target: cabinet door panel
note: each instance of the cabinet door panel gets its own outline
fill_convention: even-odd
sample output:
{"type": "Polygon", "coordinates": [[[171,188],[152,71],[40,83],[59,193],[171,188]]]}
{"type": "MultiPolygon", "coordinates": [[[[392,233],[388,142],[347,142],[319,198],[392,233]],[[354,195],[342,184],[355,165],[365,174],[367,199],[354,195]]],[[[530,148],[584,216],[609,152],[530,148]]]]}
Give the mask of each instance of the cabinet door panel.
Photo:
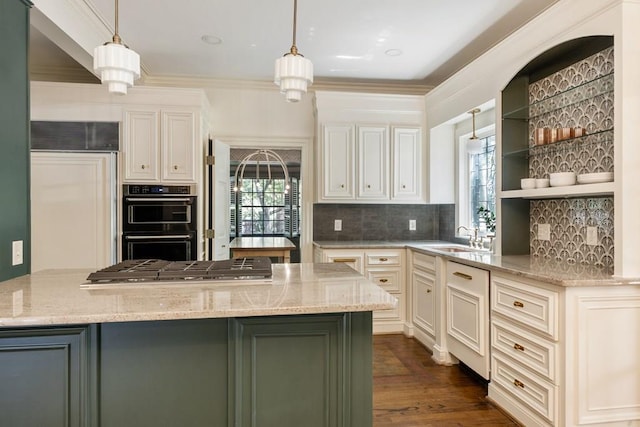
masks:
{"type": "Polygon", "coordinates": [[[168,181],[195,181],[195,120],[194,113],[190,112],[162,112],[162,154],[163,160],[162,175],[162,179],[168,181]]]}
{"type": "Polygon", "coordinates": [[[124,148],[123,153],[125,160],[125,181],[135,181],[139,182],[156,181],[160,179],[159,167],[158,126],[158,113],[154,111],[126,111],[124,119],[124,148]]]}
{"type": "Polygon", "coordinates": [[[91,369],[87,366],[88,356],[87,339],[88,332],[86,328],[62,328],[54,329],[10,331],[0,331],[0,401],[0,425],[5,426],[36,427],[46,426],[57,427],[78,427],[88,424],[90,415],[88,411],[88,406],[90,402],[88,373],[91,369]]]}
{"type": "Polygon", "coordinates": [[[435,287],[435,275],[423,270],[414,269],[412,274],[413,292],[413,301],[414,324],[433,336],[435,336],[435,297],[434,293],[435,287]]]}
{"type": "Polygon", "coordinates": [[[422,171],[421,164],[421,133],[420,128],[393,128],[392,148],[393,158],[393,169],[392,200],[420,200],[421,196],[422,171]]]}
{"type": "Polygon", "coordinates": [[[358,148],[359,168],[358,191],[357,197],[363,199],[370,199],[383,200],[388,199],[388,132],[386,127],[362,126],[358,128],[358,148]]]}
{"type": "Polygon", "coordinates": [[[323,127],[322,158],[323,177],[321,194],[324,199],[353,199],[355,195],[354,190],[354,154],[355,150],[354,139],[354,127],[347,125],[328,125],[323,127]]]}

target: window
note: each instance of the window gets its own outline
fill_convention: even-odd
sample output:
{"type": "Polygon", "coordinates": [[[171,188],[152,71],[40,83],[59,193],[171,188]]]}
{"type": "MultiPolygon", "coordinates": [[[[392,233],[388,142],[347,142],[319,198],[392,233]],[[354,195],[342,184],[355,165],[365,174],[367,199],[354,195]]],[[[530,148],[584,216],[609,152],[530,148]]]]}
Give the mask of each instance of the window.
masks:
{"type": "MultiPolygon", "coordinates": [[[[241,182],[242,192],[231,191],[231,236],[295,236],[299,235],[300,215],[300,202],[299,179],[294,177],[290,178],[291,187],[288,193],[284,193],[285,180],[277,178],[273,180],[249,178],[245,177],[241,182]]],[[[231,184],[232,188],[236,185],[231,178],[231,184]]]]}
{"type": "Polygon", "coordinates": [[[478,151],[468,155],[468,181],[469,185],[468,190],[468,208],[467,217],[469,220],[468,224],[472,227],[484,231],[491,232],[495,231],[485,222],[485,218],[478,212],[480,208],[487,210],[494,214],[496,211],[496,170],[495,147],[495,135],[480,137],[480,148],[478,151]]]}

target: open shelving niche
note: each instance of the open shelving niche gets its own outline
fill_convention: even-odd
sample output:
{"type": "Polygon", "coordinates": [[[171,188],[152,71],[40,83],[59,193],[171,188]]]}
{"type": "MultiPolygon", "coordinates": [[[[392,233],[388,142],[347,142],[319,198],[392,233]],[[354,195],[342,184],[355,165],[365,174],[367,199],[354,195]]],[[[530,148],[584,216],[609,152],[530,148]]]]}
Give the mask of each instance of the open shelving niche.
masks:
{"type": "MultiPolygon", "coordinates": [[[[613,123],[605,128],[597,129],[587,129],[586,135],[542,145],[534,145],[530,121],[543,115],[549,115],[560,110],[576,107],[597,97],[613,95],[614,85],[614,72],[612,71],[538,101],[529,103],[529,84],[542,79],[599,51],[613,45],[612,38],[602,37],[590,38],[578,39],[553,48],[532,61],[515,76],[502,92],[503,125],[502,130],[502,185],[498,195],[502,209],[502,255],[530,254],[530,241],[529,204],[530,200],[614,196],[615,182],[610,182],[521,190],[520,179],[530,176],[530,158],[562,151],[575,150],[593,145],[613,144],[613,123]]],[[[539,178],[543,176],[531,176],[539,178]]]]}

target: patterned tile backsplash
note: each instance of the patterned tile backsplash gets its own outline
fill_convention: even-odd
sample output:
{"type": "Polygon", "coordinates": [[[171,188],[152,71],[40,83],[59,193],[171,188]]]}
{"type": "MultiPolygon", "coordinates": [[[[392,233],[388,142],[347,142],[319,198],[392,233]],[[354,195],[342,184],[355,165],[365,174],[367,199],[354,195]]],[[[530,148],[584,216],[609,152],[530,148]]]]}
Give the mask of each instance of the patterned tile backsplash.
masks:
{"type": "MultiPolygon", "coordinates": [[[[614,54],[612,46],[529,85],[530,116],[529,127],[530,143],[529,171],[530,177],[548,178],[549,173],[571,171],[577,174],[597,172],[613,172],[614,159],[613,136],[613,84],[614,54]],[[535,145],[535,129],[577,128],[583,128],[587,135],[557,142],[552,145],[535,145]],[[566,107],[559,108],[549,107],[557,100],[566,107]]],[[[584,198],[537,200],[530,202],[530,253],[536,257],[573,264],[588,265],[613,270],[614,258],[614,202],[612,197],[584,198]],[[597,240],[595,245],[586,244],[587,227],[597,227],[597,240]],[[538,240],[539,227],[549,225],[550,240],[538,240]]]]}
{"type": "Polygon", "coordinates": [[[604,198],[535,200],[530,202],[530,231],[531,253],[537,256],[575,264],[575,263],[586,264],[607,268],[612,268],[614,259],[614,202],[612,197],[602,197],[604,198]],[[588,245],[586,239],[587,227],[596,227],[598,245],[588,245]],[[540,226],[548,223],[550,230],[550,240],[538,240],[540,226]]]}
{"type": "Polygon", "coordinates": [[[529,90],[530,113],[529,130],[530,139],[529,176],[535,178],[548,178],[549,173],[573,171],[577,174],[599,172],[612,172],[614,155],[613,138],[614,101],[613,96],[613,72],[614,56],[612,46],[530,85],[529,90]],[[535,145],[536,128],[551,130],[581,128],[587,135],[555,142],[551,145],[535,145]],[[567,105],[556,109],[554,105],[567,105]]]}

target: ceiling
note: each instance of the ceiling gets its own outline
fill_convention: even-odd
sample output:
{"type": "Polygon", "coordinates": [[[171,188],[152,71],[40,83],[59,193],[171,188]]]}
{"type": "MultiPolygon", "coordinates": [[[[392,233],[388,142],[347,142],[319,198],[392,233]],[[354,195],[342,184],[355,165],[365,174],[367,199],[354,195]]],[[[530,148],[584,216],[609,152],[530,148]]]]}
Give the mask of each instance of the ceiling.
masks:
{"type": "MultiPolygon", "coordinates": [[[[428,86],[436,86],[555,2],[550,0],[298,0],[297,48],[314,63],[315,82],[368,82],[428,86]]],[[[147,78],[192,77],[210,79],[272,81],[275,59],[288,52],[292,44],[293,0],[119,0],[119,32],[125,44],[140,54],[143,72],[147,78]],[[203,36],[216,37],[222,42],[210,45],[202,40],[203,36]]],[[[55,66],[59,70],[79,68],[78,64],[36,28],[32,28],[31,63],[34,70],[55,66]]],[[[84,3],[112,32],[114,24],[114,0],[75,0],[84,3]]]]}

